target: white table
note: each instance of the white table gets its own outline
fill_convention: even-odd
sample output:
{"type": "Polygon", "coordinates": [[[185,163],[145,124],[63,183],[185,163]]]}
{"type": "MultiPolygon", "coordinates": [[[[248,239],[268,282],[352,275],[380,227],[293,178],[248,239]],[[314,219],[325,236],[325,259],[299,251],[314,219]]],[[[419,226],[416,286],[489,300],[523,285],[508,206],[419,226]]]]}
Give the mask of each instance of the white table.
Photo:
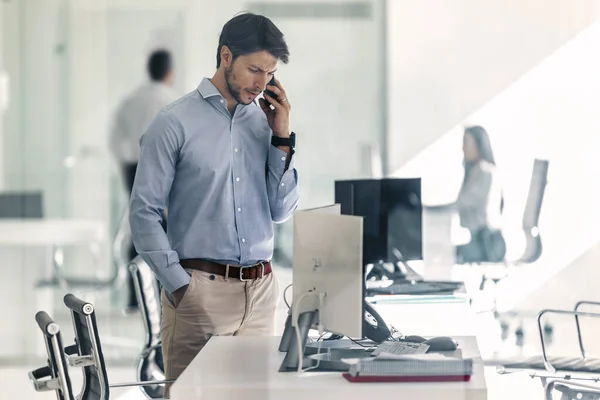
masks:
{"type": "Polygon", "coordinates": [[[59,246],[76,245],[106,241],[106,230],[102,221],[92,220],[58,219],[2,219],[0,222],[0,245],[7,246],[59,246]]]}
{"type": "MultiPolygon", "coordinates": [[[[15,324],[6,324],[0,328],[0,339],[11,344],[6,347],[15,353],[7,356],[29,356],[33,350],[35,355],[45,354],[43,342],[35,328],[34,317],[36,312],[43,309],[53,316],[55,290],[51,287],[47,290],[36,290],[35,296],[31,296],[32,290],[39,281],[53,282],[59,273],[64,278],[63,270],[53,262],[56,248],[85,246],[92,253],[97,264],[92,269],[87,266],[79,268],[86,272],[86,276],[101,278],[100,274],[107,275],[107,268],[96,268],[100,265],[108,265],[103,258],[107,255],[108,236],[105,225],[102,221],[94,220],[64,219],[0,219],[0,248],[14,248],[14,251],[3,251],[4,256],[0,268],[4,280],[15,284],[15,290],[4,291],[0,296],[2,304],[18,303],[19,307],[6,307],[4,316],[9,321],[20,321],[15,324]],[[31,250],[36,248],[44,251],[42,260],[40,254],[31,250]]],[[[66,294],[60,290],[61,295],[66,294]]]]}
{"type": "Polygon", "coordinates": [[[335,400],[370,399],[383,400],[407,399],[414,400],[487,400],[487,391],[482,362],[475,337],[457,337],[464,356],[476,358],[473,375],[470,382],[432,383],[351,383],[345,380],[339,372],[305,372],[300,374],[295,372],[279,373],[278,370],[284,355],[278,352],[280,337],[213,337],[172,386],[171,393],[171,400],[280,400],[320,399],[335,400]]]}

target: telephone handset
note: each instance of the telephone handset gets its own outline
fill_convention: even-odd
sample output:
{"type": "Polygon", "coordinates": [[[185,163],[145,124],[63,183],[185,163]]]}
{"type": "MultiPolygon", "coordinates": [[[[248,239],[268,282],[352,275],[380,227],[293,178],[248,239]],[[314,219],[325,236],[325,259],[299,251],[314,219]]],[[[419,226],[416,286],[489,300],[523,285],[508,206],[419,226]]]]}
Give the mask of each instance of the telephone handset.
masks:
{"type": "Polygon", "coordinates": [[[364,309],[365,313],[363,323],[363,334],[369,339],[376,343],[380,343],[390,339],[393,333],[378,312],[365,299],[364,304],[364,309]]]}
{"type": "MultiPolygon", "coordinates": [[[[378,312],[374,308],[372,305],[365,300],[364,303],[364,310],[365,312],[363,320],[363,335],[367,338],[376,343],[380,343],[390,339],[393,335],[392,329],[390,329],[378,312]]],[[[338,340],[343,338],[343,335],[333,334],[325,340],[338,340]]]]}
{"type": "MultiPolygon", "coordinates": [[[[276,100],[278,100],[278,98],[276,94],[272,91],[267,89],[265,89],[264,93],[276,100]]],[[[272,79],[269,81],[268,85],[272,86],[276,86],[275,76],[273,75],[272,79]]],[[[265,98],[264,100],[270,105],[269,101],[265,98]]]]}

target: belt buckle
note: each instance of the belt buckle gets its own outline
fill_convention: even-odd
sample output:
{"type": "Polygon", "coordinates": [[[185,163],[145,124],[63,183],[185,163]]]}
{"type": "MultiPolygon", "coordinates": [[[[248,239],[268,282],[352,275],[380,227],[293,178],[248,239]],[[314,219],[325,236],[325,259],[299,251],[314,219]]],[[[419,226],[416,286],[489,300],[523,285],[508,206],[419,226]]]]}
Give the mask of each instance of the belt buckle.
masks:
{"type": "Polygon", "coordinates": [[[253,279],[244,279],[243,276],[243,270],[247,268],[251,268],[251,266],[240,266],[239,269],[239,280],[243,282],[250,281],[253,279]]]}
{"type": "MultiPolygon", "coordinates": [[[[240,266],[239,273],[239,280],[243,282],[247,281],[251,281],[254,279],[244,279],[243,276],[243,270],[247,268],[257,268],[257,265],[254,265],[250,266],[240,266]]],[[[264,277],[264,275],[265,267],[264,262],[260,262],[261,270],[261,275],[256,277],[256,279],[264,277]]]]}

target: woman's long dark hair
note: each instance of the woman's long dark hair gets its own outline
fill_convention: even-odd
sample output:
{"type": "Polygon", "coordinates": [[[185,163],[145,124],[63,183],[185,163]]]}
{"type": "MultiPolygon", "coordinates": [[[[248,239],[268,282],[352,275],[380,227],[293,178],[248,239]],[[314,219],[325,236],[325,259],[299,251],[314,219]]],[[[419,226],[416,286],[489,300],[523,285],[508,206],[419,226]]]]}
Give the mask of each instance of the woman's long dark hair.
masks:
{"type": "MultiPolygon", "coordinates": [[[[494,165],[496,164],[489,136],[487,132],[483,127],[479,126],[473,126],[465,128],[465,135],[469,134],[472,136],[476,144],[481,161],[482,160],[494,165]]],[[[469,163],[465,162],[465,168],[467,168],[469,163]]]]}
{"type": "MultiPolygon", "coordinates": [[[[483,127],[479,126],[472,126],[465,128],[464,133],[471,135],[475,142],[479,155],[480,159],[495,166],[496,164],[489,135],[483,127]]],[[[469,162],[465,159],[463,163],[465,171],[463,182],[463,186],[476,163],[477,162],[469,162]]],[[[500,208],[502,213],[504,206],[504,198],[502,194],[500,208]]]]}

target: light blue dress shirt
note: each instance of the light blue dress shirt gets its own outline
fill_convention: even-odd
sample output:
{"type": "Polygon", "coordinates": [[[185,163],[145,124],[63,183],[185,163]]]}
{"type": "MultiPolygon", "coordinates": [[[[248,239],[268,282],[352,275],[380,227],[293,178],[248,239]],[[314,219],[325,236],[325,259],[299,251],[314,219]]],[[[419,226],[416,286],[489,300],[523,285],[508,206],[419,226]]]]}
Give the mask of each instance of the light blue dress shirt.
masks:
{"type": "Polygon", "coordinates": [[[232,116],[227,109],[226,102],[209,79],[205,78],[196,90],[170,104],[158,114],[140,140],[141,151],[130,202],[130,222],[133,240],[137,252],[150,266],[167,291],[172,292],[189,283],[190,277],[180,264],[180,259],[200,258],[225,264],[250,265],[272,258],[273,250],[273,222],[280,223],[289,218],[297,207],[299,199],[297,172],[294,167],[294,157],[270,144],[272,133],[264,113],[256,103],[238,105],[232,116]],[[162,213],[168,203],[168,235],[161,228],[162,213]],[[287,157],[292,157],[286,170],[287,157]]]}

